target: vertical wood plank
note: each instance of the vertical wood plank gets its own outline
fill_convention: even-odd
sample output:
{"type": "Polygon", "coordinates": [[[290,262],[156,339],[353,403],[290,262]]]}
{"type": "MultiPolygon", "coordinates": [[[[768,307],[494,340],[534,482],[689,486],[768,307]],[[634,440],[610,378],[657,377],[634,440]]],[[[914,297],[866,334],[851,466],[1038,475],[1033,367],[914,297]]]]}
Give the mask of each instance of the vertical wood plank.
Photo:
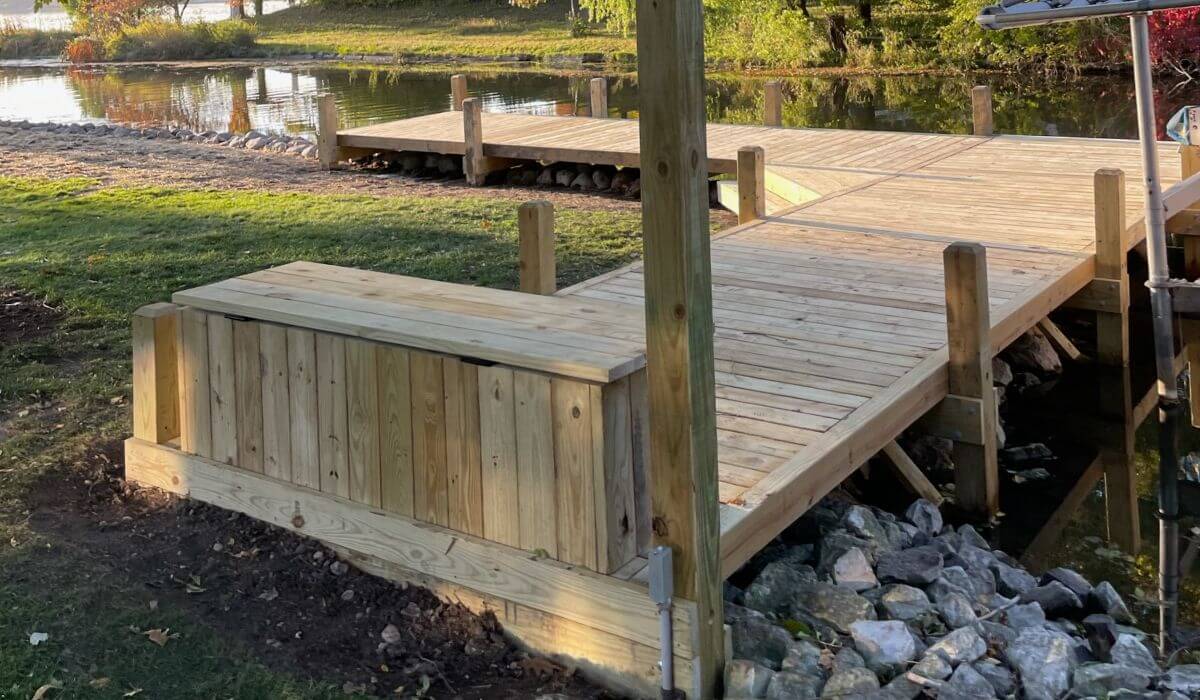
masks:
{"type": "Polygon", "coordinates": [[[539,200],[523,203],[518,209],[519,239],[519,265],[520,291],[529,293],[545,295],[553,294],[556,289],[556,275],[554,209],[550,201],[539,200]]]}
{"type": "MultiPolygon", "coordinates": [[[[533,372],[515,371],[513,375],[513,393],[516,422],[515,427],[519,508],[519,547],[528,551],[543,550],[552,558],[558,558],[557,530],[558,526],[557,497],[550,378],[533,372]]],[[[491,466],[485,461],[485,468],[491,466]]]]}
{"type": "Polygon", "coordinates": [[[430,353],[410,351],[413,443],[414,499],[414,517],[419,520],[448,527],[448,488],[444,381],[441,357],[430,353]]]}
{"type": "Polygon", "coordinates": [[[379,430],[380,426],[376,345],[370,342],[356,339],[346,339],[347,412],[349,429],[349,451],[350,499],[377,507],[381,505],[381,487],[379,430]]]}
{"type": "Polygon", "coordinates": [[[200,310],[185,307],[181,309],[178,324],[179,339],[178,382],[180,397],[180,449],[185,452],[212,458],[212,425],[208,336],[208,314],[200,310]]]}
{"type": "Polygon", "coordinates": [[[641,103],[639,123],[641,148],[647,349],[651,427],[651,484],[654,544],[672,548],[675,594],[698,604],[695,696],[702,699],[716,696],[723,671],[724,628],[718,540],[720,535],[713,355],[712,289],[709,232],[702,3],[697,0],[664,0],[636,3],[639,92],[649,97],[641,103]]]}
{"type": "Polygon", "coordinates": [[[463,101],[468,97],[468,85],[466,76],[462,74],[453,74],[450,79],[451,87],[451,103],[453,111],[461,111],[463,108],[463,101]]]}
{"type": "Polygon", "coordinates": [[[334,95],[326,93],[317,96],[317,143],[318,159],[321,167],[327,170],[332,169],[339,159],[338,155],[339,151],[337,143],[338,115],[336,103],[334,95]]]}
{"type": "Polygon", "coordinates": [[[960,504],[965,511],[990,517],[998,511],[998,472],[995,421],[996,411],[991,368],[992,351],[989,338],[991,330],[985,247],[974,243],[954,243],[946,248],[944,254],[949,364],[948,371],[949,393],[974,400],[979,410],[977,418],[982,425],[982,445],[956,441],[954,447],[956,490],[960,504]]]}
{"type": "Polygon", "coordinates": [[[235,397],[237,421],[238,449],[237,466],[255,472],[263,472],[263,414],[259,324],[248,321],[233,321],[235,373],[235,397]]]}
{"type": "Polygon", "coordinates": [[[487,172],[483,151],[482,116],[482,104],[479,98],[467,98],[462,104],[465,153],[463,159],[463,167],[466,180],[469,185],[478,186],[485,184],[487,172]]]}
{"type": "Polygon", "coordinates": [[[591,116],[595,118],[608,118],[609,114],[608,99],[608,87],[607,80],[602,77],[598,77],[589,80],[590,99],[589,103],[590,107],[591,116]]]}
{"type": "Polygon", "coordinates": [[[591,390],[593,433],[594,472],[596,481],[598,563],[603,573],[616,571],[637,556],[636,525],[636,509],[634,496],[632,426],[629,378],[625,377],[606,386],[592,385],[591,390]]]}
{"type": "Polygon", "coordinates": [[[290,412],[291,402],[288,383],[287,330],[284,326],[260,323],[260,369],[262,376],[263,446],[263,474],[285,481],[291,481],[291,423],[290,412]]]}
{"type": "Polygon", "coordinates": [[[381,456],[382,508],[409,517],[414,514],[413,495],[412,418],[410,365],[409,350],[392,346],[381,346],[377,349],[381,429],[380,438],[381,456]]]}
{"type": "Polygon", "coordinates": [[[763,148],[755,146],[741,147],[737,153],[738,217],[739,225],[766,217],[765,170],[765,153],[763,148]]]}
{"type": "Polygon", "coordinates": [[[1114,169],[1100,169],[1094,173],[1094,208],[1096,275],[1097,279],[1116,280],[1121,286],[1121,308],[1113,312],[1097,312],[1097,359],[1102,365],[1123,366],[1129,363],[1129,354],[1127,245],[1124,173],[1114,169]]]}
{"type": "Polygon", "coordinates": [[[480,536],[484,535],[481,453],[481,436],[478,367],[457,358],[444,358],[443,363],[443,378],[446,416],[447,456],[448,526],[458,531],[480,536]]]}
{"type": "Polygon", "coordinates": [[[632,452],[634,461],[633,470],[633,479],[635,499],[635,528],[637,536],[637,550],[640,555],[649,551],[651,536],[651,503],[649,485],[649,471],[650,451],[648,391],[646,372],[644,368],[630,375],[631,429],[632,452]]]}
{"type": "Polygon", "coordinates": [[[290,406],[291,476],[293,483],[316,490],[320,488],[321,471],[319,438],[320,434],[318,399],[316,346],[315,332],[290,326],[287,330],[288,380],[290,406]]]}
{"type": "Polygon", "coordinates": [[[179,402],[177,329],[179,306],[167,303],[156,303],[139,308],[132,317],[133,375],[133,431],[136,438],[162,444],[179,436],[179,402]]]}
{"type": "Polygon", "coordinates": [[[319,443],[319,458],[321,466],[320,491],[348,499],[350,495],[349,460],[348,411],[346,379],[346,341],[342,337],[319,333],[316,337],[319,443]]]}
{"type": "Polygon", "coordinates": [[[233,323],[229,318],[218,314],[208,314],[207,324],[208,338],[211,422],[212,440],[212,460],[232,465],[238,463],[238,449],[234,342],[233,323]]]}
{"type": "Polygon", "coordinates": [[[515,410],[514,392],[515,374],[524,374],[507,368],[496,366],[478,369],[481,454],[482,460],[484,538],[518,547],[521,541],[520,519],[527,505],[520,501],[520,476],[518,466],[517,428],[518,422],[515,410]]]}
{"type": "Polygon", "coordinates": [[[986,86],[974,86],[971,92],[973,123],[973,133],[977,136],[990,136],[994,133],[992,94],[990,87],[986,86]]]}
{"type": "Polygon", "coordinates": [[[592,410],[590,386],[585,383],[556,378],[551,380],[555,460],[557,472],[557,511],[565,516],[559,519],[558,544],[560,560],[585,566],[594,570],[598,568],[598,547],[595,524],[597,519],[592,440],[592,410]]]}
{"type": "Polygon", "coordinates": [[[782,89],[782,84],[778,81],[769,81],[764,84],[764,125],[770,127],[778,127],[782,126],[782,106],[783,102],[782,89]]]}

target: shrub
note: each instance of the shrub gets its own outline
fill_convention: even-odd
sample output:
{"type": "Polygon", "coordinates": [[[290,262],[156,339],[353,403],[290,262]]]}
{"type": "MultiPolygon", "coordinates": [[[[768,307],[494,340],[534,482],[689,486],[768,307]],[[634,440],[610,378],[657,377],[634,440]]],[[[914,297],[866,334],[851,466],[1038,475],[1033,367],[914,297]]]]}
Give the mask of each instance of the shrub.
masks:
{"type": "Polygon", "coordinates": [[[212,24],[204,22],[180,25],[170,20],[156,18],[143,21],[131,27],[118,31],[105,39],[104,53],[110,60],[174,60],[197,59],[212,57],[235,57],[248,55],[255,46],[256,32],[250,24],[239,20],[226,20],[212,24]]]}
{"type": "Polygon", "coordinates": [[[97,39],[90,37],[77,37],[70,40],[65,47],[64,53],[68,61],[72,63],[85,63],[103,60],[103,44],[97,39]]]}
{"type": "Polygon", "coordinates": [[[63,51],[63,47],[71,37],[71,32],[59,30],[42,30],[23,27],[11,21],[2,21],[0,25],[0,59],[37,58],[57,56],[63,51]]]}

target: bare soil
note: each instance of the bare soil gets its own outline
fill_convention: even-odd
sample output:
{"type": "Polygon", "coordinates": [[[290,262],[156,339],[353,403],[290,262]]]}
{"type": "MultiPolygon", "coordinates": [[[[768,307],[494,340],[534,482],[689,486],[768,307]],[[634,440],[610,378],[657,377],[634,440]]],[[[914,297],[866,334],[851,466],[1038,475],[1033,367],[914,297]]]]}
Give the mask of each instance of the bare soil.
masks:
{"type": "Polygon", "coordinates": [[[26,293],[12,289],[0,288],[0,347],[6,346],[35,339],[49,334],[61,319],[62,315],[60,311],[26,293]]]}
{"type": "Polygon", "coordinates": [[[413,696],[444,698],[529,698],[552,693],[589,699],[613,697],[552,662],[525,654],[507,640],[493,615],[476,615],[461,605],[444,603],[426,589],[392,583],[357,571],[318,543],[244,516],[126,482],[122,476],[123,452],[119,440],[94,444],[77,460],[50,473],[29,495],[30,527],[111,570],[110,576],[128,578],[128,588],[149,590],[159,604],[186,611],[192,617],[245,645],[267,666],[342,685],[347,691],[382,696],[413,696]]]}

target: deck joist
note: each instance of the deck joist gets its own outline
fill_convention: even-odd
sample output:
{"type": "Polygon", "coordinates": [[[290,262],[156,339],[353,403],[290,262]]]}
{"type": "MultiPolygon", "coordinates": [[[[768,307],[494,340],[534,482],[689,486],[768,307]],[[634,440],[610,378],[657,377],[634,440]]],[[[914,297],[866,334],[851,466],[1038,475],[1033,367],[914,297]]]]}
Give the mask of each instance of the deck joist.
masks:
{"type": "MultiPolygon", "coordinates": [[[[987,247],[993,347],[1002,348],[1095,279],[1093,173],[1102,167],[1125,170],[1132,246],[1138,242],[1142,170],[1136,141],[1002,136],[993,137],[708,125],[708,166],[712,173],[734,173],[738,147],[764,147],[769,188],[795,205],[720,234],[711,242],[723,573],[730,574],[803,512],[948,394],[943,249],[954,241],[975,241],[987,247]]],[[[494,158],[639,166],[637,121],[485,113],[483,123],[483,154],[494,158]]],[[[449,112],[339,132],[338,146],[381,150],[463,154],[462,114],[449,112]]],[[[610,302],[626,310],[622,319],[596,319],[605,332],[636,341],[644,306],[642,266],[638,262],[564,290],[558,294],[610,302]]],[[[1173,155],[1173,146],[1161,145],[1163,162],[1173,155]]]]}

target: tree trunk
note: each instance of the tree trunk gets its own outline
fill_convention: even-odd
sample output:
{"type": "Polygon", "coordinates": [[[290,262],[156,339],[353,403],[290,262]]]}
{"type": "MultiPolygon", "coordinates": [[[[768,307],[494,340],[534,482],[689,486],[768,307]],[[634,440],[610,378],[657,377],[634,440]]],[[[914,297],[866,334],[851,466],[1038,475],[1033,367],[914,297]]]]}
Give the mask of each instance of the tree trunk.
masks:
{"type": "Polygon", "coordinates": [[[846,42],[847,24],[845,16],[839,13],[829,15],[829,39],[831,47],[839,54],[845,54],[847,49],[846,42]]]}
{"type": "Polygon", "coordinates": [[[254,0],[254,7],[255,17],[261,17],[263,14],[263,8],[264,0],[254,0]]]}

